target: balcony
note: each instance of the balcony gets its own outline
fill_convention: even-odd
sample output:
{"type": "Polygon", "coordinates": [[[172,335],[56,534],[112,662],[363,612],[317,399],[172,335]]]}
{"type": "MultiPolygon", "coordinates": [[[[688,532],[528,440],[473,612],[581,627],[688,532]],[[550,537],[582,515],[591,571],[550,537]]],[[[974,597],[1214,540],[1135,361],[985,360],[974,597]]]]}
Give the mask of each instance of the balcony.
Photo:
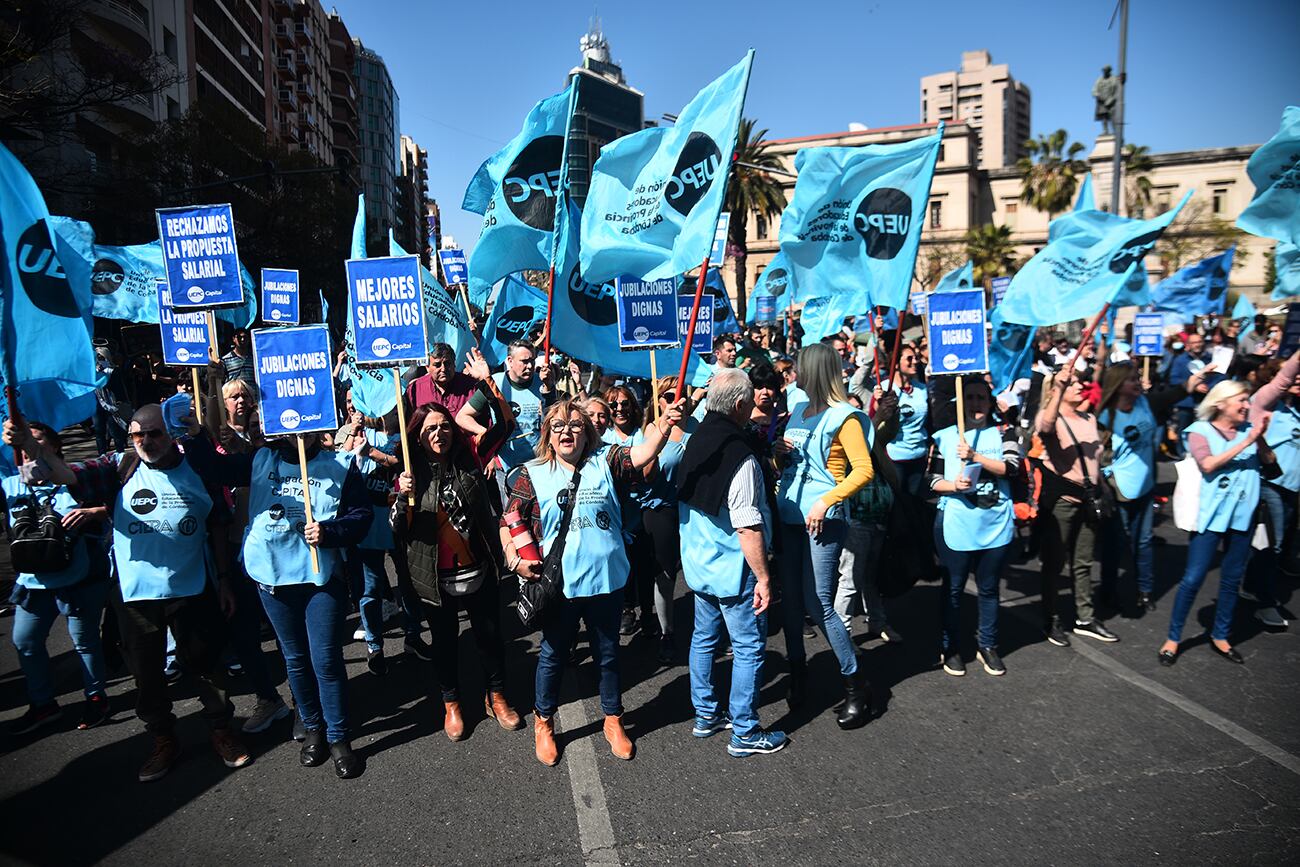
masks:
{"type": "Polygon", "coordinates": [[[278,45],[284,48],[291,48],[293,45],[293,39],[292,26],[287,23],[280,23],[275,25],[274,32],[275,38],[278,45]]]}
{"type": "Polygon", "coordinates": [[[281,123],[279,127],[280,138],[287,142],[299,143],[300,139],[298,129],[296,125],[289,123],[281,123]]]}
{"type": "Polygon", "coordinates": [[[292,112],[297,112],[299,104],[298,99],[293,90],[286,88],[282,88],[278,90],[278,101],[281,106],[292,112]]]}
{"type": "Polygon", "coordinates": [[[312,44],[314,41],[314,30],[307,22],[296,22],[294,25],[294,34],[297,41],[306,44],[312,44]]]}
{"type": "Polygon", "coordinates": [[[309,81],[303,80],[299,80],[297,84],[297,92],[311,100],[315,100],[315,90],[313,86],[309,81]]]}
{"type": "Polygon", "coordinates": [[[151,51],[149,24],[147,11],[138,3],[127,0],[94,0],[84,6],[86,12],[93,16],[107,32],[127,46],[147,52],[151,51]]]}
{"type": "Polygon", "coordinates": [[[310,73],[312,69],[312,65],[310,59],[305,51],[299,51],[295,52],[294,56],[298,69],[310,73]]]}
{"type": "Polygon", "coordinates": [[[296,66],[292,52],[279,55],[276,59],[276,69],[282,77],[290,79],[296,78],[296,66]]]}

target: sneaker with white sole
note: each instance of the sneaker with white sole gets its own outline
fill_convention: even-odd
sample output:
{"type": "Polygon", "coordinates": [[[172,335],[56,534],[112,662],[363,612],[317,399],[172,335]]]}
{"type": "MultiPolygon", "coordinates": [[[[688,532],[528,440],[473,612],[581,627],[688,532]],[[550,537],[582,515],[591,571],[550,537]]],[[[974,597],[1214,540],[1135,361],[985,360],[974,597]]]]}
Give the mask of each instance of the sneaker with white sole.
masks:
{"type": "Polygon", "coordinates": [[[728,753],[733,757],[744,758],[752,755],[769,754],[779,751],[788,745],[789,740],[785,733],[780,731],[765,731],[760,729],[748,735],[743,736],[733,733],[727,748],[728,753]]]}
{"type": "Polygon", "coordinates": [[[1119,642],[1119,637],[1109,630],[1101,620],[1093,620],[1088,622],[1082,622],[1076,621],[1072,631],[1075,634],[1108,643],[1119,642]]]}
{"type": "Polygon", "coordinates": [[[1261,624],[1272,629],[1284,630],[1288,628],[1289,622],[1284,618],[1276,607],[1259,608],[1255,613],[1255,617],[1261,624]]]}
{"type": "Polygon", "coordinates": [[[256,703],[253,714],[247,719],[242,728],[242,732],[250,734],[262,732],[269,728],[273,723],[290,715],[291,710],[278,695],[275,699],[269,699],[259,698],[256,703]]]}
{"type": "Polygon", "coordinates": [[[966,675],[966,669],[965,664],[959,652],[954,648],[945,648],[941,653],[941,663],[944,671],[949,675],[960,677],[966,675]]]}
{"type": "Polygon", "coordinates": [[[1000,676],[1005,674],[1007,670],[996,649],[992,647],[980,647],[977,651],[977,657],[982,664],[987,673],[994,676],[1000,676]]]}
{"type": "Polygon", "coordinates": [[[1068,647],[1072,645],[1068,636],[1062,629],[1059,623],[1053,621],[1046,631],[1046,638],[1052,644],[1059,647],[1068,647]]]}
{"type": "Polygon", "coordinates": [[[697,738],[708,738],[715,734],[732,728],[732,722],[728,715],[723,712],[713,717],[707,717],[697,716],[693,725],[692,735],[697,738]]]}
{"type": "Polygon", "coordinates": [[[363,641],[366,637],[366,633],[364,628],[357,628],[354,632],[352,637],[354,641],[363,641]]]}

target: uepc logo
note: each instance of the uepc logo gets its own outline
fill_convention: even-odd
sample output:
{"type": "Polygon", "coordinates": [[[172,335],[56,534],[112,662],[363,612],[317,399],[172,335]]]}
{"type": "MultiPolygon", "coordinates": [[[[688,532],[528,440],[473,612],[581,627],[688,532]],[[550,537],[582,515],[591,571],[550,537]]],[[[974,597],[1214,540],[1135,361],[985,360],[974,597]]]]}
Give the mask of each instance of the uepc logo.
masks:
{"type": "Polygon", "coordinates": [[[390,341],[383,337],[378,337],[371,343],[371,350],[374,355],[379,358],[387,357],[391,353],[392,347],[390,341]]]}
{"type": "Polygon", "coordinates": [[[780,297],[788,287],[789,275],[785,268],[776,268],[765,272],[766,276],[766,287],[768,292],[775,297],[780,297]]]}
{"type": "Polygon", "coordinates": [[[561,165],[564,141],[562,136],[553,135],[535,138],[519,153],[508,169],[502,183],[502,192],[509,210],[521,222],[535,229],[550,230],[554,224],[555,204],[561,180],[561,165]]]}
{"type": "Polygon", "coordinates": [[[203,288],[197,285],[195,285],[188,288],[186,292],[186,297],[193,303],[199,303],[203,301],[205,296],[203,288]]]}
{"type": "Polygon", "coordinates": [[[583,280],[579,271],[576,267],[570,273],[568,288],[570,302],[575,312],[583,319],[592,325],[605,326],[614,324],[617,320],[617,306],[614,280],[598,284],[590,284],[583,280]]]}
{"type": "Polygon", "coordinates": [[[138,515],[143,515],[151,513],[158,505],[159,500],[157,494],[151,490],[145,488],[141,488],[131,494],[128,503],[130,509],[138,515]]]}
{"type": "Polygon", "coordinates": [[[721,166],[721,153],[716,143],[707,134],[697,131],[691,133],[679,157],[666,189],[666,197],[669,204],[682,215],[687,215],[709,189],[721,166]]]}
{"type": "Polygon", "coordinates": [[[91,283],[92,293],[96,295],[109,295],[115,292],[125,284],[125,271],[119,263],[109,258],[101,258],[95,262],[91,276],[91,283]]]}
{"type": "Polygon", "coordinates": [[[66,318],[80,318],[80,313],[69,282],[56,253],[49,230],[44,220],[37,220],[20,235],[16,249],[16,259],[21,283],[30,303],[45,313],[66,318]]]}
{"type": "Polygon", "coordinates": [[[1124,273],[1133,263],[1142,261],[1152,249],[1161,235],[1161,231],[1153,231],[1134,238],[1124,245],[1111,259],[1109,263],[1109,270],[1114,273],[1124,273]]]}
{"type": "Polygon", "coordinates": [[[912,220],[912,199],[908,194],[895,188],[884,187],[872,191],[860,202],[854,215],[853,228],[865,239],[867,256],[877,259],[892,259],[901,251],[906,241],[912,220]]]}
{"type": "Polygon", "coordinates": [[[176,357],[179,362],[183,364],[190,360],[191,354],[189,350],[185,347],[178,347],[175,352],[176,357]]]}
{"type": "Polygon", "coordinates": [[[508,345],[511,341],[525,337],[538,317],[534,308],[526,305],[519,305],[505,312],[499,319],[496,327],[497,331],[496,340],[503,345],[508,345]]]}
{"type": "Polygon", "coordinates": [[[293,430],[300,424],[301,418],[300,414],[295,410],[291,408],[287,408],[281,413],[279,418],[281,426],[287,430],[293,430]]]}

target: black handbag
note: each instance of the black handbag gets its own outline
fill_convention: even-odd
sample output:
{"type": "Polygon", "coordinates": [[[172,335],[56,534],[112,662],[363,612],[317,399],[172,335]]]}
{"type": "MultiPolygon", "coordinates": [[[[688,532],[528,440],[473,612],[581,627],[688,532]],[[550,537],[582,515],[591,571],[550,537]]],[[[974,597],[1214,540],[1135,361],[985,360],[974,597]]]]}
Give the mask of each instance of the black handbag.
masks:
{"type": "Polygon", "coordinates": [[[1082,493],[1081,497],[1089,522],[1102,523],[1114,515],[1116,504],[1114,491],[1104,479],[1100,485],[1094,484],[1088,476],[1086,464],[1083,458],[1081,447],[1068,422],[1061,418],[1061,422],[1065,427],[1076,450],[1076,456],[1081,470],[1082,484],[1078,486],[1082,493]]]}
{"type": "Polygon", "coordinates": [[[521,580],[516,610],[521,622],[525,628],[532,630],[540,627],[553,601],[560,595],[563,584],[562,558],[580,479],[581,467],[575,469],[567,488],[567,500],[563,506],[556,539],[543,559],[540,578],[535,581],[521,580]]]}
{"type": "Polygon", "coordinates": [[[38,574],[56,573],[69,567],[72,561],[75,540],[66,532],[62,524],[62,518],[53,508],[54,492],[42,502],[36,492],[29,489],[30,496],[15,504],[12,511],[10,554],[13,568],[17,573],[38,574]]]}

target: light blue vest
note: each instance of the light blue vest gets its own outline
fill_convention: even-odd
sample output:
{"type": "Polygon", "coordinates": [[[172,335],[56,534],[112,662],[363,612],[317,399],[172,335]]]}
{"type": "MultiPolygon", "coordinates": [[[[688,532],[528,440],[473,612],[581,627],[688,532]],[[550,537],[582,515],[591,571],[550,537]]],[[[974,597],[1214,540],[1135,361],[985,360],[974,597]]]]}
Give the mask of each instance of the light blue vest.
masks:
{"type": "MultiPolygon", "coordinates": [[[[871,436],[869,423],[850,403],[837,403],[817,415],[805,418],[800,404],[790,416],[784,436],[794,444],[778,484],[777,501],[782,523],[795,525],[803,523],[815,502],[823,495],[835,487],[836,482],[826,465],[832,443],[846,420],[857,413],[866,437],[871,436]]],[[[842,515],[841,504],[837,504],[827,512],[827,518],[836,518],[842,515]]]]}
{"type": "MultiPolygon", "coordinates": [[[[1014,533],[1014,509],[1007,480],[982,471],[980,477],[969,493],[946,493],[939,497],[944,542],[951,549],[957,551],[978,551],[1004,546],[1012,540],[1014,533]]],[[[954,481],[962,464],[957,457],[958,430],[955,425],[935,433],[933,438],[943,459],[945,480],[954,481]]],[[[985,428],[966,431],[967,444],[980,454],[1003,461],[1003,445],[1001,432],[997,428],[985,428]]]]}
{"type": "Polygon", "coordinates": [[[115,500],[113,512],[113,556],[125,602],[195,596],[202,592],[208,580],[210,560],[207,520],[214,504],[202,481],[186,459],[175,467],[162,471],[140,463],[115,500]]]}
{"type": "MultiPolygon", "coordinates": [[[[299,462],[281,460],[274,450],[263,447],[255,454],[249,494],[249,523],[244,536],[242,550],[245,569],[255,582],[270,587],[307,583],[323,585],[329,581],[340,561],[338,549],[318,549],[320,573],[313,573],[310,560],[310,549],[303,537],[305,519],[299,462]]],[[[354,456],[350,453],[321,450],[308,464],[313,521],[324,522],[337,517],[343,485],[354,456]]]]}
{"type": "Polygon", "coordinates": [[[785,388],[787,413],[788,412],[793,416],[798,405],[808,403],[808,398],[805,392],[795,384],[792,383],[785,388]]]}
{"type": "Polygon", "coordinates": [[[1275,453],[1282,475],[1271,483],[1286,490],[1294,492],[1300,490],[1300,412],[1293,406],[1279,404],[1274,411],[1264,438],[1266,442],[1275,453]]]}
{"type": "Polygon", "coordinates": [[[677,505],[677,491],[675,475],[683,456],[686,443],[691,435],[684,433],[680,441],[667,440],[659,454],[656,469],[648,480],[647,490],[641,501],[642,509],[656,509],[677,505]]]}
{"type": "MultiPolygon", "coordinates": [[[[1229,530],[1246,531],[1250,529],[1260,493],[1259,461],[1256,445],[1252,442],[1227,464],[1208,476],[1202,475],[1197,531],[1223,533],[1229,530]]],[[[1249,425],[1241,429],[1230,442],[1207,421],[1198,421],[1185,429],[1184,438],[1193,433],[1201,434],[1206,440],[1213,455],[1219,455],[1248,434],[1249,425]]]]}
{"type": "MultiPolygon", "coordinates": [[[[613,476],[607,461],[607,445],[594,452],[582,466],[577,496],[562,558],[565,597],[573,599],[598,595],[620,590],[626,583],[630,569],[623,543],[621,513],[613,476]]],[[[562,505],[557,498],[570,482],[572,474],[557,463],[534,460],[527,467],[540,508],[541,516],[543,553],[549,550],[557,537],[562,515],[562,505]]]]}
{"type": "Polygon", "coordinates": [[[492,376],[515,416],[516,428],[511,432],[509,440],[502,446],[498,454],[507,469],[526,463],[536,457],[535,449],[540,439],[541,424],[544,413],[540,384],[535,376],[529,388],[521,388],[512,384],[508,376],[503,372],[492,376]]]}
{"type": "Polygon", "coordinates": [[[896,461],[913,460],[925,457],[928,449],[928,439],[925,428],[928,411],[927,391],[925,387],[914,384],[910,393],[901,389],[896,389],[898,397],[899,429],[893,440],[886,445],[886,452],[891,459],[896,461]]]}
{"type": "MultiPolygon", "coordinates": [[[[16,579],[18,584],[29,589],[54,590],[74,585],[84,579],[89,571],[88,540],[77,535],[71,549],[71,560],[67,567],[56,572],[32,573],[18,573],[16,579]]],[[[63,516],[80,506],[65,486],[35,485],[29,489],[18,475],[5,477],[1,483],[7,503],[10,522],[12,526],[15,508],[34,498],[43,504],[53,495],[53,507],[56,513],[63,516]]]]}
{"type": "Polygon", "coordinates": [[[1120,492],[1126,499],[1132,500],[1147,494],[1154,487],[1157,438],[1159,429],[1146,397],[1139,395],[1131,411],[1107,410],[1100,419],[1112,432],[1111,439],[1112,461],[1103,471],[1114,480],[1120,492]]]}
{"type": "MultiPolygon", "coordinates": [[[[368,496],[374,512],[374,517],[366,535],[356,547],[369,550],[391,550],[394,546],[394,537],[389,521],[389,494],[392,489],[394,471],[371,458],[357,456],[356,464],[364,479],[368,496]]],[[[369,429],[365,429],[365,439],[374,450],[389,455],[395,454],[400,444],[400,435],[369,429]]]]}
{"type": "MultiPolygon", "coordinates": [[[[740,536],[732,526],[728,508],[725,503],[716,517],[684,503],[678,503],[678,509],[683,573],[686,583],[693,591],[723,598],[735,597],[741,593],[746,563],[740,544],[740,536]]],[[[766,500],[760,489],[759,506],[763,521],[764,540],[771,540],[772,523],[766,500]]]]}

